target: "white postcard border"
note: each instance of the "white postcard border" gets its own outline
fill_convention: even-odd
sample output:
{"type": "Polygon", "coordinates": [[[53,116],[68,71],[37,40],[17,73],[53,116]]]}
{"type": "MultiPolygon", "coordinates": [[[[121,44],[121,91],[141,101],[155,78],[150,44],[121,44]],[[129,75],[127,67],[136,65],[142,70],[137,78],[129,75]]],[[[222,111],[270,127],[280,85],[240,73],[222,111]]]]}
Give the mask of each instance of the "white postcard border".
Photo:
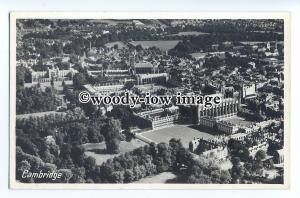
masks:
{"type": "Polygon", "coordinates": [[[289,189],[290,185],[290,139],[291,134],[290,127],[291,103],[290,99],[291,91],[290,69],[291,41],[291,15],[289,11],[281,12],[273,12],[268,11],[264,12],[180,12],[135,12],[117,11],[78,12],[50,11],[45,12],[41,11],[15,11],[10,13],[10,106],[9,104],[10,112],[9,116],[10,122],[10,147],[9,184],[11,189],[289,189]],[[16,37],[16,19],[43,19],[45,18],[50,19],[138,19],[225,19],[284,19],[284,102],[284,106],[285,110],[284,115],[284,155],[285,159],[284,166],[284,184],[54,184],[50,183],[44,184],[29,184],[16,182],[15,178],[16,174],[15,170],[16,164],[16,136],[15,132],[16,110],[16,37]]]}

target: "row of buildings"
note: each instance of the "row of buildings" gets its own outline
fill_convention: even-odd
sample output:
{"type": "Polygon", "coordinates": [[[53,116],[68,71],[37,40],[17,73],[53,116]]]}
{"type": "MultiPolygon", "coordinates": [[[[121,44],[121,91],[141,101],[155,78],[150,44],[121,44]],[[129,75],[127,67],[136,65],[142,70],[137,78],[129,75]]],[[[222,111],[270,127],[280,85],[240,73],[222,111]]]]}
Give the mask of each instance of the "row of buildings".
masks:
{"type": "Polygon", "coordinates": [[[172,107],[164,108],[160,108],[147,111],[143,111],[136,114],[143,122],[147,123],[147,124],[151,130],[163,127],[172,125],[179,122],[180,121],[179,108],[176,106],[170,106],[172,107]]]}

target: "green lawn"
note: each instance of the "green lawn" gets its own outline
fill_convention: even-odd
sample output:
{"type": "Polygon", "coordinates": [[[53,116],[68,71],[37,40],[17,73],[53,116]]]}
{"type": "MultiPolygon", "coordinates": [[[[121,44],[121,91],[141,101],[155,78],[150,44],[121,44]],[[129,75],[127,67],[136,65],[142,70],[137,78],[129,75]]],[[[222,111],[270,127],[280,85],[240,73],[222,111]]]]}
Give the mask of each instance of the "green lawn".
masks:
{"type": "Polygon", "coordinates": [[[167,36],[195,36],[204,35],[208,35],[209,33],[194,31],[188,31],[186,32],[180,32],[176,34],[171,34],[167,36]]]}
{"type": "Polygon", "coordinates": [[[140,45],[144,48],[156,47],[163,51],[165,51],[169,50],[173,48],[177,45],[180,40],[160,40],[156,41],[134,41],[130,42],[131,44],[135,46],[140,45]]]}
{"type": "Polygon", "coordinates": [[[118,45],[118,49],[127,48],[127,47],[124,43],[120,41],[118,41],[114,42],[106,43],[105,46],[109,48],[114,47],[114,45],[118,45]]]}
{"type": "Polygon", "coordinates": [[[16,119],[22,119],[32,117],[42,117],[46,115],[51,115],[51,114],[55,115],[56,114],[60,114],[64,115],[67,113],[63,112],[49,111],[45,112],[40,112],[34,113],[22,114],[16,115],[16,119]]]}
{"type": "Polygon", "coordinates": [[[188,148],[189,142],[195,138],[202,138],[206,139],[211,138],[214,136],[212,135],[207,133],[190,127],[187,125],[176,125],[169,127],[156,130],[148,131],[138,134],[152,140],[156,143],[164,142],[168,143],[170,139],[174,138],[179,139],[181,139],[181,141],[184,147],[188,148]]]}
{"type": "Polygon", "coordinates": [[[118,154],[107,154],[105,149],[106,149],[105,143],[104,142],[100,143],[91,143],[85,144],[82,146],[86,149],[85,153],[87,156],[91,156],[95,158],[96,162],[97,165],[101,165],[102,163],[119,155],[133,150],[136,148],[146,145],[147,144],[137,139],[132,139],[131,142],[121,141],[120,146],[120,153],[118,154]]]}
{"type": "Polygon", "coordinates": [[[147,177],[142,179],[138,181],[132,182],[135,183],[139,183],[154,184],[167,183],[167,181],[172,179],[176,178],[176,175],[170,172],[165,172],[161,173],[157,175],[147,177]]]}

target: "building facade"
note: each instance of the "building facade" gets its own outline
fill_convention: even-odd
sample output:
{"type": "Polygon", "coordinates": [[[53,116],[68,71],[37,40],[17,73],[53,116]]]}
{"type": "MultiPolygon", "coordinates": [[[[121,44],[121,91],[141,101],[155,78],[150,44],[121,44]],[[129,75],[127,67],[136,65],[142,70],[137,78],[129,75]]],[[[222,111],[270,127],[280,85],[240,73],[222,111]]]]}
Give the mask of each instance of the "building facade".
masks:
{"type": "Polygon", "coordinates": [[[199,125],[202,126],[207,127],[212,129],[214,128],[220,132],[221,133],[227,134],[229,135],[237,133],[237,132],[239,129],[239,127],[238,126],[228,122],[220,120],[216,118],[212,117],[202,117],[199,122],[199,125]]]}
{"type": "Polygon", "coordinates": [[[166,73],[154,73],[152,74],[140,74],[136,75],[137,83],[139,85],[146,84],[159,83],[163,83],[167,82],[168,78],[169,80],[169,75],[166,73]]]}
{"type": "Polygon", "coordinates": [[[212,106],[208,107],[205,107],[203,104],[198,106],[197,112],[198,114],[198,123],[200,123],[201,118],[205,117],[209,117],[222,118],[229,117],[237,114],[240,104],[239,99],[235,97],[233,98],[224,98],[222,94],[219,94],[219,95],[221,99],[219,104],[214,104],[213,102],[212,106]]]}

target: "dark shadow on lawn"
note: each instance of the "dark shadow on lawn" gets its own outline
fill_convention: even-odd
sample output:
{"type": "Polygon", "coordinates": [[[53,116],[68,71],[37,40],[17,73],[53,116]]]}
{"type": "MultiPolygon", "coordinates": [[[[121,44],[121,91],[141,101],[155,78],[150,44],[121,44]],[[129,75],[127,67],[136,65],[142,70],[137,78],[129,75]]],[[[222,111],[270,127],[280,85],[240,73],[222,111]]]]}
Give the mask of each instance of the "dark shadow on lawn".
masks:
{"type": "Polygon", "coordinates": [[[207,127],[194,124],[195,125],[189,125],[188,127],[199,131],[213,135],[220,135],[221,133],[217,130],[216,129],[207,127]]]}
{"type": "Polygon", "coordinates": [[[110,154],[108,153],[107,153],[106,149],[91,149],[87,151],[94,152],[96,154],[110,154]]]}
{"type": "Polygon", "coordinates": [[[166,182],[164,183],[169,184],[182,184],[186,183],[186,176],[185,176],[181,174],[177,174],[173,173],[177,176],[174,178],[166,180],[166,182]]]}

